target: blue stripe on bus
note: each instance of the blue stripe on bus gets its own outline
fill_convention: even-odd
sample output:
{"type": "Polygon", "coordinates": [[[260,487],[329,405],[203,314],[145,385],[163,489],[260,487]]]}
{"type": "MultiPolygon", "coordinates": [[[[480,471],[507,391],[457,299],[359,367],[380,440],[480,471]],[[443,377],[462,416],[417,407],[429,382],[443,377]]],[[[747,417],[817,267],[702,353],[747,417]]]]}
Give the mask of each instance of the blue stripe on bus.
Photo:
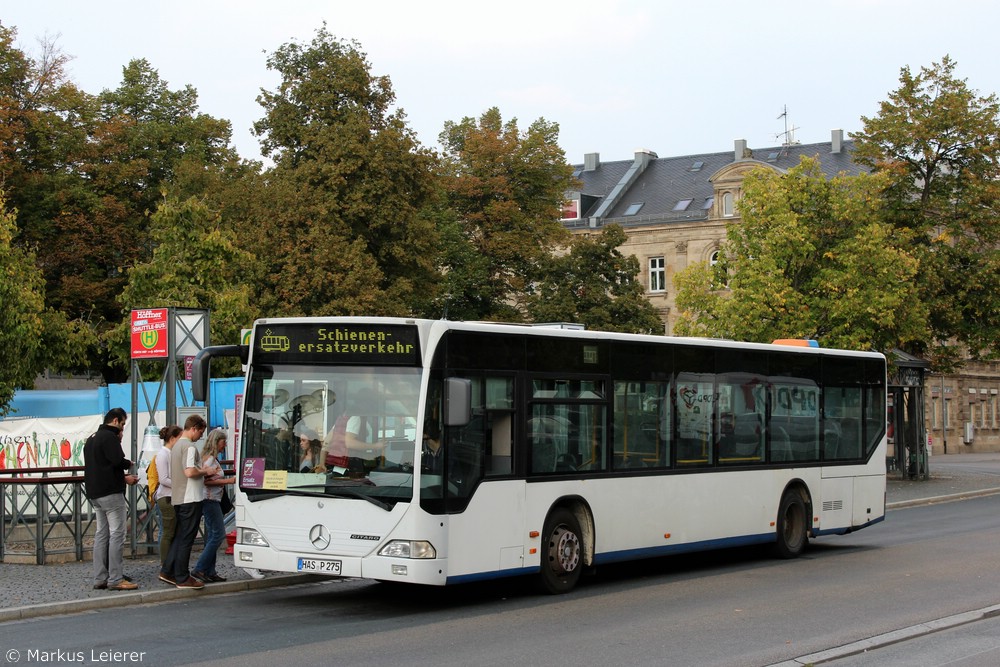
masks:
{"type": "Polygon", "coordinates": [[[729,548],[774,542],[776,537],[772,531],[768,533],[710,540],[674,545],[668,545],[603,553],[595,555],[595,564],[604,564],[692,552],[729,548]]]}
{"type": "MultiPolygon", "coordinates": [[[[772,543],[777,539],[774,532],[769,532],[761,534],[732,537],[668,546],[651,547],[602,553],[595,555],[595,565],[607,564],[687,553],[772,543]]],[[[541,567],[529,567],[474,573],[447,577],[446,585],[490,580],[538,573],[541,567]]],[[[858,527],[812,532],[813,537],[836,534],[840,535],[855,531],[884,521],[884,517],[880,517],[858,527]]]]}
{"type": "Polygon", "coordinates": [[[447,585],[490,580],[538,573],[541,568],[537,566],[535,567],[521,568],[483,572],[454,576],[448,576],[446,580],[447,585]]]}

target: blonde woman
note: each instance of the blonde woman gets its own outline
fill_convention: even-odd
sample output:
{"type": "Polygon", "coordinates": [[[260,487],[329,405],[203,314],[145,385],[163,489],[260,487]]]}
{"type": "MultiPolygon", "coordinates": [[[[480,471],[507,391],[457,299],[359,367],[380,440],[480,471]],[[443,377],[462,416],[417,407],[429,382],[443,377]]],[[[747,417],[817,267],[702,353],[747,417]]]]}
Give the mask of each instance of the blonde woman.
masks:
{"type": "Polygon", "coordinates": [[[226,446],[227,434],[224,429],[214,429],[207,438],[202,450],[202,468],[206,470],[205,483],[205,496],[202,502],[202,512],[205,522],[206,535],[204,549],[190,575],[203,582],[219,582],[227,580],[216,572],[217,552],[225,537],[224,519],[221,507],[221,501],[226,485],[234,483],[235,477],[225,477],[219,459],[226,446]]]}

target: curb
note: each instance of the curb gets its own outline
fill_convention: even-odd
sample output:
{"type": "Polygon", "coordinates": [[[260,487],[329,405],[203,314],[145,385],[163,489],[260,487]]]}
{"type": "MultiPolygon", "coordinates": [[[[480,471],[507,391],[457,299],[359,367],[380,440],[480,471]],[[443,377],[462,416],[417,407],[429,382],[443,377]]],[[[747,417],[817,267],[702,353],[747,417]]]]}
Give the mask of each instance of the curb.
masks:
{"type": "Polygon", "coordinates": [[[886,509],[901,509],[916,506],[954,501],[977,497],[987,496],[1000,494],[1000,487],[990,488],[938,496],[899,501],[886,504],[886,509]]]}
{"type": "Polygon", "coordinates": [[[1000,605],[992,606],[922,623],[835,648],[817,652],[770,665],[769,667],[801,667],[805,665],[814,665],[848,657],[921,636],[948,629],[1000,615],[1000,605]]]}
{"type": "Polygon", "coordinates": [[[34,618],[135,605],[200,597],[209,594],[217,594],[248,591],[275,587],[299,585],[325,579],[312,575],[298,575],[292,574],[256,579],[233,581],[208,584],[202,589],[180,589],[174,588],[117,594],[112,596],[40,604],[4,609],[0,609],[0,623],[34,618]]]}

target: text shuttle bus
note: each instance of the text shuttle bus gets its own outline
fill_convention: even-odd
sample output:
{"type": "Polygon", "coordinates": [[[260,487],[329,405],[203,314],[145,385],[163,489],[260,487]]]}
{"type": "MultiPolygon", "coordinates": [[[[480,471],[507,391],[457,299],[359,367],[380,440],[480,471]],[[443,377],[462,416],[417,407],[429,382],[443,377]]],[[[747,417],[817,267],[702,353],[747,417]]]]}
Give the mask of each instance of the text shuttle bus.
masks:
{"type": "Polygon", "coordinates": [[[732,546],[771,543],[782,558],[800,555],[810,537],[848,533],[884,519],[886,432],[886,362],[882,354],[799,347],[493,324],[385,318],[265,318],[254,323],[250,346],[209,346],[198,355],[193,370],[195,399],[203,400],[211,357],[241,355],[247,369],[237,455],[235,564],[240,567],[438,585],[518,575],[536,575],[544,589],[557,594],[572,589],[583,570],[600,564],[732,546]],[[441,442],[437,458],[421,443],[427,434],[441,442]]]}

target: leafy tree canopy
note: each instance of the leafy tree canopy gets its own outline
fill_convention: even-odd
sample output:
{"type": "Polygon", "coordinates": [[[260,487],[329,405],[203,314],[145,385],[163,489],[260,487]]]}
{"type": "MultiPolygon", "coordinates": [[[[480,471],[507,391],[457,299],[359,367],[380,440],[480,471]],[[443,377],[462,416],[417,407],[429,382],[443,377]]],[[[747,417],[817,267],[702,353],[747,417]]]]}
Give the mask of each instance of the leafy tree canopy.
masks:
{"type": "Polygon", "coordinates": [[[682,314],[676,333],[763,342],[779,338],[814,338],[826,347],[887,351],[926,336],[927,307],[919,300],[913,280],[920,266],[910,253],[911,237],[880,218],[881,195],[888,181],[882,176],[838,176],[828,180],[815,159],[803,158],[801,164],[784,174],[762,168],[746,176],[739,206],[742,221],[729,225],[720,263],[712,268],[703,263],[693,265],[675,277],[678,290],[677,305],[682,314]]]}
{"type": "Polygon", "coordinates": [[[574,236],[566,253],[554,255],[547,261],[541,275],[542,279],[537,291],[528,301],[528,313],[534,322],[576,322],[586,325],[586,329],[635,333],[663,334],[664,324],[656,310],[645,297],[642,285],[635,279],[639,272],[638,260],[633,255],[623,255],[617,248],[628,239],[621,225],[609,225],[594,237],[574,236]]]}
{"type": "Polygon", "coordinates": [[[434,261],[438,236],[434,225],[423,211],[434,193],[435,155],[420,147],[401,110],[393,108],[395,97],[388,76],[374,76],[366,57],[357,44],[336,39],[323,26],[309,44],[287,43],[268,58],[268,66],[283,78],[275,91],[262,91],[258,98],[266,116],[254,125],[265,154],[274,161],[245,234],[267,265],[265,271],[278,281],[261,292],[261,303],[273,313],[314,315],[329,314],[410,314],[434,287],[438,277],[434,261]]]}
{"type": "MultiPolygon", "coordinates": [[[[216,215],[203,203],[193,198],[181,202],[172,199],[163,202],[151,219],[151,237],[155,247],[150,261],[135,266],[128,272],[127,283],[119,300],[123,314],[122,323],[106,336],[107,343],[112,346],[112,355],[123,368],[129,364],[129,312],[134,309],[173,307],[210,309],[211,339],[213,343],[236,343],[239,339],[240,329],[248,327],[259,314],[250,305],[251,290],[244,278],[244,270],[255,262],[254,257],[235,246],[216,215]]],[[[237,365],[228,370],[238,371],[237,365]]]]}
{"type": "Polygon", "coordinates": [[[444,183],[448,206],[454,214],[445,233],[450,243],[444,254],[446,276],[445,301],[450,317],[457,319],[489,319],[518,321],[523,319],[526,302],[543,263],[554,250],[568,241],[568,233],[559,221],[564,193],[573,186],[572,171],[558,142],[558,125],[539,118],[522,133],[515,118],[504,122],[498,109],[493,107],[477,119],[466,117],[460,123],[447,122],[439,138],[444,150],[444,183]]]}
{"type": "Polygon", "coordinates": [[[44,282],[33,253],[17,248],[12,242],[16,229],[16,213],[8,212],[5,195],[0,190],[0,305],[0,417],[9,413],[9,405],[17,388],[32,388],[36,375],[47,368],[59,370],[82,364],[82,352],[91,341],[86,328],[68,322],[63,314],[44,308],[44,282]]]}
{"type": "Polygon", "coordinates": [[[897,228],[914,231],[912,252],[921,264],[916,278],[920,301],[928,306],[930,334],[912,345],[909,351],[931,357],[939,368],[947,368],[967,351],[975,358],[995,358],[1000,355],[1000,136],[1000,106],[995,95],[981,96],[955,75],[956,63],[948,56],[915,74],[908,68],[901,69],[900,84],[881,105],[878,116],[863,119],[864,129],[855,135],[854,159],[890,179],[883,196],[888,218],[897,228]]]}

